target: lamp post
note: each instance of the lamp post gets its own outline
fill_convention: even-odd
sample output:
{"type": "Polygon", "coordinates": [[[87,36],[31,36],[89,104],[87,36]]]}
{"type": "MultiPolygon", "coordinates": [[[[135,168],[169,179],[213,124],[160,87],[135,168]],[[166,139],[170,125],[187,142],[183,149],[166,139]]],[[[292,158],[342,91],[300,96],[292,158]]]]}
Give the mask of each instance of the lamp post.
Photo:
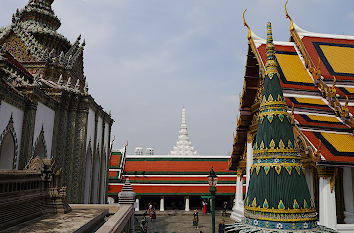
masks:
{"type": "Polygon", "coordinates": [[[215,198],[216,186],[218,179],[218,178],[215,173],[212,167],[208,177],[208,182],[210,187],[209,190],[211,194],[211,198],[212,202],[211,204],[212,220],[212,233],[215,233],[215,198]]]}

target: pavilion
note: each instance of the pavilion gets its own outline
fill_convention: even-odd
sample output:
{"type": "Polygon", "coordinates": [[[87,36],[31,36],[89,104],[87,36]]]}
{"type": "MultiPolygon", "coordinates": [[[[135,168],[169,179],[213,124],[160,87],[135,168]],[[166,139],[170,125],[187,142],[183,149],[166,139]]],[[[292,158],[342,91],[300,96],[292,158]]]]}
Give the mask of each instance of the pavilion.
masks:
{"type": "MultiPolygon", "coordinates": [[[[286,17],[290,20],[290,42],[274,41],[276,62],[277,60],[280,84],[285,98],[288,113],[293,117],[293,130],[300,152],[301,159],[311,197],[314,202],[314,206],[319,215],[319,224],[343,232],[354,228],[353,182],[354,148],[354,137],[353,133],[354,125],[353,115],[354,111],[354,67],[352,61],[354,57],[354,36],[350,36],[315,33],[307,31],[297,26],[288,13],[285,6],[286,17]]],[[[245,25],[248,29],[248,38],[249,42],[243,90],[240,102],[239,116],[230,163],[230,168],[238,172],[238,177],[246,173],[246,185],[248,190],[256,145],[262,95],[265,83],[264,78],[266,74],[266,53],[267,41],[257,36],[244,20],[245,25]]],[[[232,218],[239,221],[245,213],[243,191],[237,188],[232,218]]]]}

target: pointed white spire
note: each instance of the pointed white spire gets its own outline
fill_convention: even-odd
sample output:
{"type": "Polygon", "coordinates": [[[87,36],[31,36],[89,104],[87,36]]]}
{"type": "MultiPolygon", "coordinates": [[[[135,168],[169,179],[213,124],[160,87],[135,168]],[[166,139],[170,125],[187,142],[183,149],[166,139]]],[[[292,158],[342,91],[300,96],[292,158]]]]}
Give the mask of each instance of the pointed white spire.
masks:
{"type": "Polygon", "coordinates": [[[179,132],[178,140],[177,141],[176,146],[174,146],[172,151],[171,151],[170,155],[177,155],[181,156],[190,155],[197,155],[197,153],[191,143],[188,134],[186,120],[186,111],[184,107],[183,106],[182,111],[181,124],[179,132]]]}

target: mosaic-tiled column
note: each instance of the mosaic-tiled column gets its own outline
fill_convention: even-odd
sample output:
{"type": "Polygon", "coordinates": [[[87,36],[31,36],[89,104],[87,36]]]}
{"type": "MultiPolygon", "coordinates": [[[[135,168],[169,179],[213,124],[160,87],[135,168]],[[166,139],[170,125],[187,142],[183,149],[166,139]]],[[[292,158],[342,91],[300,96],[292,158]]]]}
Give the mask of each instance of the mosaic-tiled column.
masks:
{"type": "Polygon", "coordinates": [[[75,203],[78,194],[77,191],[72,189],[73,176],[75,176],[75,174],[73,174],[74,148],[75,135],[76,123],[76,117],[78,105],[76,96],[72,96],[71,99],[69,106],[68,112],[67,127],[66,148],[66,156],[64,166],[65,164],[66,171],[64,175],[64,182],[65,184],[68,188],[68,202],[71,203],[75,203]]]}
{"type": "Polygon", "coordinates": [[[87,101],[88,100],[84,99],[80,101],[76,114],[75,132],[73,145],[72,168],[72,183],[71,187],[73,195],[72,202],[81,203],[83,202],[84,194],[83,195],[84,185],[85,168],[86,150],[86,140],[87,130],[88,108],[87,101]]]}
{"type": "Polygon", "coordinates": [[[32,149],[34,133],[35,122],[37,107],[37,103],[35,102],[28,101],[25,106],[25,108],[23,120],[22,132],[21,141],[21,145],[18,170],[19,169],[23,169],[26,165],[32,155],[32,149]]]}

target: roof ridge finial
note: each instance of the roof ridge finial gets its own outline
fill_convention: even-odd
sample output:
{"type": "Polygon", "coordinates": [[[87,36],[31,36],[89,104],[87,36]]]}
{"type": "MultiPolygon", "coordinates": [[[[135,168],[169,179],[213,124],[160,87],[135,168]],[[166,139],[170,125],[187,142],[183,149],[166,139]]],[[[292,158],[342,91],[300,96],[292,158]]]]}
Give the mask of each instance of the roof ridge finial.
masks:
{"type": "Polygon", "coordinates": [[[288,0],[286,0],[285,6],[285,10],[286,18],[288,18],[290,21],[290,30],[293,31],[294,30],[294,26],[293,21],[289,14],[288,13],[287,8],[288,0]]]}
{"type": "Polygon", "coordinates": [[[247,37],[249,41],[251,38],[251,34],[252,36],[251,31],[251,30],[249,26],[245,20],[245,13],[247,10],[246,8],[243,13],[243,19],[244,27],[245,25],[248,29],[248,36],[247,37]]]}

